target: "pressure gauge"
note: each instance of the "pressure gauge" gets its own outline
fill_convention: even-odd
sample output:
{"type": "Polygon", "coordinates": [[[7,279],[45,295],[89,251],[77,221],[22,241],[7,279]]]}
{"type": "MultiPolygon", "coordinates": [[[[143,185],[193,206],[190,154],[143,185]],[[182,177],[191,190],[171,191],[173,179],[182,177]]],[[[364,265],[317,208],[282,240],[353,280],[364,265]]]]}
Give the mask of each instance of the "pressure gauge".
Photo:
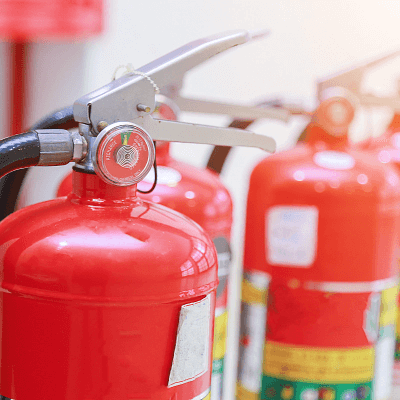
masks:
{"type": "Polygon", "coordinates": [[[120,122],[109,125],[101,131],[95,141],[92,153],[92,159],[95,172],[106,182],[118,186],[127,186],[135,184],[142,180],[149,172],[154,162],[155,152],[153,142],[149,134],[139,126],[128,122],[120,122]]]}

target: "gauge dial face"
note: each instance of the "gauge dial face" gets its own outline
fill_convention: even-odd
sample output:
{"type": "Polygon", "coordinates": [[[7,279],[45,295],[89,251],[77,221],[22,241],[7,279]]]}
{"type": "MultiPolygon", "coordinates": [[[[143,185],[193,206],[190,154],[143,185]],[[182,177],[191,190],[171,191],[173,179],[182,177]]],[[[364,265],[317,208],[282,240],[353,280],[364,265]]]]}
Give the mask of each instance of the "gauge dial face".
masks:
{"type": "Polygon", "coordinates": [[[101,131],[94,144],[93,158],[93,162],[96,173],[98,173],[102,179],[109,183],[120,186],[128,186],[139,182],[145,177],[151,168],[154,161],[154,146],[150,135],[140,127],[134,124],[128,123],[116,123],[109,126],[101,131]]]}

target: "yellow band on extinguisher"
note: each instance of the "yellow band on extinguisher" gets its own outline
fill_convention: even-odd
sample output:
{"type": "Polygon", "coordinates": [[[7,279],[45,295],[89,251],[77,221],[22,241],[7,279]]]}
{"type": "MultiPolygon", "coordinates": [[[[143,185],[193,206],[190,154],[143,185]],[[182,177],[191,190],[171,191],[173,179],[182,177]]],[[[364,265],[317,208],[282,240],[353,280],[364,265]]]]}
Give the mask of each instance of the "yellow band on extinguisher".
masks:
{"type": "Polygon", "coordinates": [[[228,318],[228,312],[226,311],[220,315],[215,318],[214,338],[213,353],[213,359],[223,359],[225,355],[226,351],[227,324],[228,318]]]}
{"type": "Polygon", "coordinates": [[[381,294],[381,302],[380,323],[380,327],[394,326],[397,320],[398,308],[397,304],[398,294],[398,287],[396,286],[391,288],[383,290],[381,294]]]}
{"type": "Polygon", "coordinates": [[[256,287],[249,282],[248,280],[244,279],[242,283],[242,301],[246,303],[255,304],[261,304],[265,305],[267,301],[268,290],[267,289],[261,290],[256,287]]]}
{"type": "Polygon", "coordinates": [[[296,381],[300,381],[320,383],[340,383],[367,382],[373,380],[375,351],[372,346],[358,348],[342,349],[322,348],[290,345],[283,343],[269,341],[265,344],[264,351],[264,360],[263,369],[264,375],[296,381]]]}

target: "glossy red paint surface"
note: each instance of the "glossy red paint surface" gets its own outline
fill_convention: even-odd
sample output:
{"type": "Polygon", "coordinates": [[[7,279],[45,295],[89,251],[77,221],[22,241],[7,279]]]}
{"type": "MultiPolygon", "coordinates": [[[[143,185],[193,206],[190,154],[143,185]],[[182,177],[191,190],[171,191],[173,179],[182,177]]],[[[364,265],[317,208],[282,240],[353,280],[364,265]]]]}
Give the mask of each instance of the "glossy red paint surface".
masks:
{"type": "MultiPolygon", "coordinates": [[[[204,228],[212,239],[223,238],[229,243],[231,231],[233,207],[229,192],[220,181],[218,174],[208,170],[203,170],[173,159],[169,152],[169,142],[157,142],[156,155],[158,170],[158,182],[154,190],[148,194],[138,193],[139,197],[155,203],[160,204],[184,214],[204,228]]],[[[57,197],[67,196],[72,191],[72,174],[68,174],[61,183],[57,192],[57,197]]],[[[148,190],[152,185],[152,179],[148,181],[143,181],[138,184],[138,188],[144,191],[148,190]]],[[[218,296],[217,307],[226,306],[227,293],[225,296],[218,296]]],[[[170,109],[165,107],[164,113],[170,109]]],[[[172,115],[166,115],[172,119],[172,115]]]]}
{"type": "Polygon", "coordinates": [[[344,282],[352,281],[357,282],[371,281],[395,276],[398,271],[393,259],[396,242],[397,219],[399,211],[399,178],[393,169],[380,163],[374,157],[346,146],[328,146],[325,142],[311,141],[291,150],[274,155],[260,162],[255,168],[251,176],[248,198],[244,268],[270,272],[272,276],[294,278],[301,280],[344,282]],[[266,232],[266,216],[269,209],[277,205],[292,206],[315,206],[318,210],[317,247],[314,263],[306,268],[298,268],[287,265],[272,265],[267,261],[266,246],[268,239],[266,232]],[[330,150],[340,151],[352,157],[354,165],[351,169],[339,170],[320,167],[314,161],[315,154],[330,150]]]}
{"type": "MultiPolygon", "coordinates": [[[[211,237],[222,236],[229,239],[231,230],[232,220],[232,203],[230,195],[226,188],[222,184],[217,174],[208,170],[202,170],[184,163],[174,160],[169,154],[169,143],[163,143],[162,145],[158,145],[156,150],[157,164],[160,167],[166,167],[172,171],[165,170],[168,172],[177,173],[179,181],[172,178],[169,183],[158,183],[154,191],[149,194],[138,193],[139,197],[168,207],[177,211],[189,217],[203,227],[211,237]]],[[[58,197],[66,196],[72,191],[72,175],[68,174],[61,183],[57,192],[58,197]]],[[[148,190],[151,186],[151,182],[147,182],[141,181],[137,187],[142,190],[148,190]]],[[[162,179],[163,172],[159,172],[159,181],[162,179]]]]}
{"type": "MultiPolygon", "coordinates": [[[[213,308],[217,283],[216,251],[209,238],[196,224],[172,210],[138,199],[135,195],[135,187],[118,187],[107,185],[96,176],[74,172],[74,190],[68,197],[27,207],[12,214],[0,224],[1,312],[2,317],[0,394],[18,400],[64,400],[191,399],[209,389],[211,376],[211,361],[207,372],[190,382],[167,388],[173,355],[181,306],[201,299],[211,293],[213,308]]],[[[212,343],[212,324],[210,324],[210,343],[212,343]]]]}
{"type": "Polygon", "coordinates": [[[365,313],[368,309],[371,292],[357,293],[326,293],[319,291],[308,290],[300,286],[296,288],[288,288],[287,279],[273,278],[270,283],[269,292],[271,297],[267,317],[268,330],[266,336],[266,340],[301,346],[308,348],[316,347],[325,348],[355,348],[371,345],[364,331],[365,321],[365,313]]]}

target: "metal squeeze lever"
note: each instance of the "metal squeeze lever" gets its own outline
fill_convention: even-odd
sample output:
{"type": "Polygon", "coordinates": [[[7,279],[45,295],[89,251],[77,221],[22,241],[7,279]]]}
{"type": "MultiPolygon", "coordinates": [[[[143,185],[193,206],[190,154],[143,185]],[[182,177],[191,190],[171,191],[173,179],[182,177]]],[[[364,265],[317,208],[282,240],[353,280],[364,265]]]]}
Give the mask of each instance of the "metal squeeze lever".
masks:
{"type": "Polygon", "coordinates": [[[267,107],[259,106],[260,107],[238,105],[234,104],[220,103],[195,99],[186,98],[179,95],[175,98],[172,98],[181,111],[194,112],[210,114],[221,114],[228,115],[236,119],[256,119],[265,118],[281,120],[281,121],[288,122],[292,114],[288,110],[271,107],[267,107]]]}
{"type": "Polygon", "coordinates": [[[97,135],[105,126],[118,122],[132,122],[149,130],[150,136],[155,140],[163,140],[180,141],[213,144],[236,145],[249,146],[248,141],[252,140],[253,146],[261,148],[269,152],[275,152],[275,141],[271,138],[254,134],[241,130],[180,123],[182,122],[157,120],[156,124],[149,114],[155,110],[155,90],[151,82],[161,89],[169,85],[182,81],[185,73],[215,55],[232,47],[248,42],[253,36],[246,31],[235,31],[194,41],[142,67],[137,71],[143,75],[132,73],[124,76],[77,100],[74,105],[74,117],[76,121],[90,126],[91,130],[97,135]],[[174,129],[178,132],[185,133],[185,138],[181,135],[174,133],[174,129]],[[213,134],[218,134],[220,138],[213,137],[213,134]]]}
{"type": "MultiPolygon", "coordinates": [[[[291,116],[290,111],[282,108],[281,109],[267,105],[248,106],[210,101],[198,99],[194,99],[181,96],[180,92],[183,86],[184,76],[182,76],[180,80],[164,87],[161,91],[161,94],[172,100],[178,106],[180,111],[196,113],[227,115],[235,119],[259,119],[264,118],[282,120],[280,121],[288,122],[291,116]]],[[[265,30],[263,31],[250,32],[251,41],[264,38],[270,34],[270,31],[265,30]]]]}
{"type": "Polygon", "coordinates": [[[193,124],[166,120],[156,120],[147,115],[142,121],[134,121],[139,125],[149,132],[151,132],[151,136],[153,140],[190,143],[197,143],[218,145],[231,146],[257,147],[270,152],[275,151],[275,143],[274,139],[248,131],[239,129],[220,127],[215,127],[197,124],[193,124]]]}
{"type": "Polygon", "coordinates": [[[361,88],[362,81],[365,73],[372,68],[377,66],[394,58],[400,56],[400,49],[391,53],[361,65],[333,75],[317,83],[318,98],[321,102],[324,93],[326,93],[329,88],[341,88],[347,90],[349,97],[356,96],[358,104],[366,106],[386,106],[399,111],[400,109],[400,99],[397,97],[380,97],[370,94],[362,93],[361,88]]]}
{"type": "MultiPolygon", "coordinates": [[[[244,32],[237,31],[200,40],[190,43],[171,53],[141,68],[137,71],[151,78],[157,87],[161,89],[161,93],[172,99],[179,107],[181,111],[198,112],[212,114],[222,114],[229,115],[234,118],[254,119],[263,118],[274,118],[287,122],[290,118],[290,113],[286,110],[269,107],[258,107],[219,103],[181,97],[179,92],[183,84],[184,75],[187,71],[211,57],[233,46],[252,40],[263,38],[268,35],[270,31],[244,32]],[[163,62],[165,66],[162,73],[168,76],[162,78],[159,67],[163,62]],[[169,79],[167,84],[164,78],[169,79]],[[172,64],[174,70],[170,70],[172,64]]],[[[120,84],[114,85],[110,84],[78,100],[73,114],[77,115],[77,103],[82,100],[82,105],[91,102],[101,90],[109,92],[117,88],[122,94],[125,83],[119,80],[120,84]]],[[[142,98],[140,105],[142,112],[147,107],[150,113],[155,109],[151,100],[142,98]]],[[[94,126],[97,127],[94,114],[90,115],[94,126]]],[[[88,123],[84,117],[76,121],[88,123]]],[[[134,83],[131,79],[129,84],[134,83]]],[[[125,82],[130,81],[125,78],[125,82]]]]}

